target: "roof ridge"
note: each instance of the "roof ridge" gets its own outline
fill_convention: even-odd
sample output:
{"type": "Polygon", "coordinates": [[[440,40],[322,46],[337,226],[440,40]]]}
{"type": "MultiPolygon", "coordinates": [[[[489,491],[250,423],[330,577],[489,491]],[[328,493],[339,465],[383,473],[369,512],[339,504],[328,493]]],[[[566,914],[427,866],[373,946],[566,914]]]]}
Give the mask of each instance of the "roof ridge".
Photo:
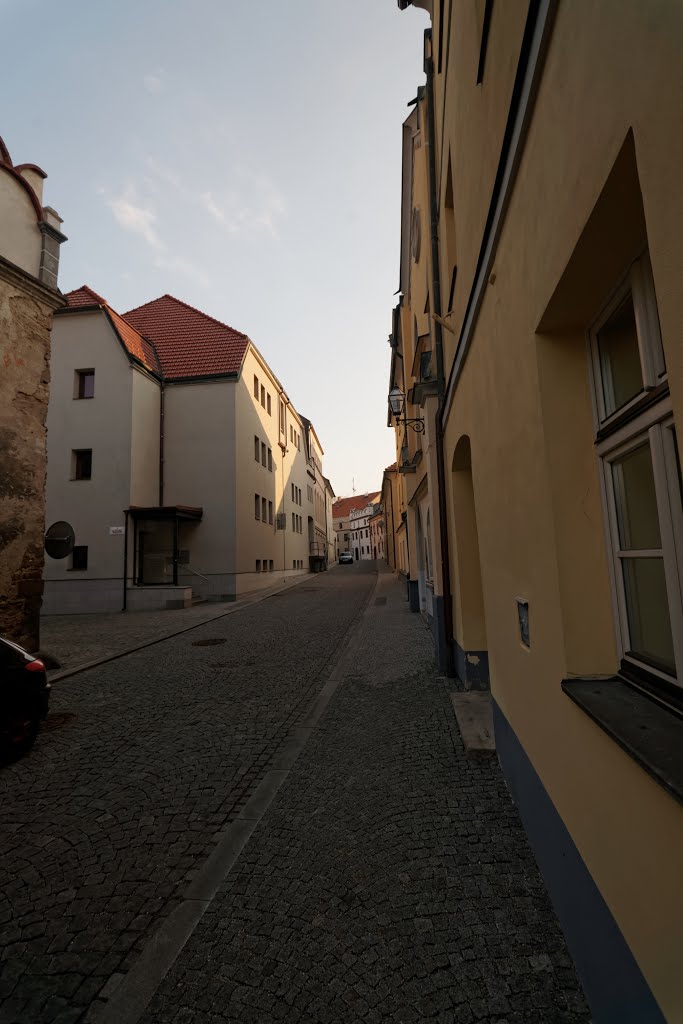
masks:
{"type": "Polygon", "coordinates": [[[158,302],[162,299],[168,299],[196,313],[205,319],[211,321],[219,326],[238,335],[250,341],[247,334],[221,321],[207,313],[176,297],[167,292],[157,298],[132,309],[127,312],[124,317],[141,310],[158,302]]]}
{"type": "Polygon", "coordinates": [[[107,300],[105,299],[86,284],[84,284],[79,287],[71,290],[65,293],[65,297],[68,301],[69,296],[75,295],[81,292],[85,292],[100,304],[108,305],[107,300]]]}

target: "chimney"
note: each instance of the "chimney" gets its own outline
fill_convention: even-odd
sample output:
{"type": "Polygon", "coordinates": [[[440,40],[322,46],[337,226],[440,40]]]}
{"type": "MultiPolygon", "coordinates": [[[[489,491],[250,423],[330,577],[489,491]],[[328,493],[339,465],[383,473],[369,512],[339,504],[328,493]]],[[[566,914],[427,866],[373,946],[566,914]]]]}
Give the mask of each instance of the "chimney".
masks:
{"type": "Polygon", "coordinates": [[[37,224],[42,234],[42,246],[40,259],[39,278],[41,282],[51,289],[58,290],[59,246],[68,239],[59,229],[63,221],[54,209],[50,207],[43,207],[43,220],[37,224]]]}

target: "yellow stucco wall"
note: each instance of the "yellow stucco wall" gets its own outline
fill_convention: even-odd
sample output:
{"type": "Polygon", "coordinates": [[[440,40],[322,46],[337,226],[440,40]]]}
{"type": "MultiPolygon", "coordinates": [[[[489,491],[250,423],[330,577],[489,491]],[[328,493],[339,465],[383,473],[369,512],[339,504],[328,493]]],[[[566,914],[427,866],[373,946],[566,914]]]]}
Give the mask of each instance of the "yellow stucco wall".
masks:
{"type": "Polygon", "coordinates": [[[309,571],[307,480],[304,427],[291,403],[286,406],[286,433],[280,435],[278,405],[283,388],[255,347],[251,344],[246,353],[239,381],[236,386],[236,519],[237,593],[270,585],[283,576],[309,571]],[[255,493],[273,502],[273,524],[256,521],[254,507],[255,493]],[[272,472],[255,459],[253,439],[257,436],[271,449],[273,464],[272,472]],[[271,414],[260,403],[261,383],[271,397],[271,414]],[[256,559],[273,561],[273,570],[256,572],[256,559]],[[276,530],[275,516],[283,511],[286,516],[286,530],[276,530]],[[302,533],[293,532],[292,513],[302,518],[302,533]],[[292,483],[302,491],[301,506],[292,499],[292,483]],[[300,437],[299,449],[290,440],[290,425],[300,437]],[[254,375],[259,379],[259,399],[254,398],[253,387],[254,375]],[[284,452],[279,443],[281,436],[286,444],[284,452]],[[300,569],[294,569],[294,562],[302,563],[300,569]]]}
{"type": "MultiPolygon", "coordinates": [[[[562,693],[560,682],[565,675],[615,671],[617,662],[584,335],[576,326],[559,336],[540,335],[537,330],[619,153],[632,129],[675,418],[683,415],[683,290],[680,285],[683,217],[680,55],[683,50],[683,7],[663,0],[647,4],[589,0],[559,4],[535,111],[497,250],[493,280],[487,287],[473,341],[448,417],[445,442],[446,477],[451,535],[458,530],[452,466],[458,440],[469,436],[492,691],[540,776],[668,1020],[683,1019],[680,862],[683,851],[682,808],[562,693]],[[519,639],[516,598],[529,600],[531,645],[527,650],[519,639]]],[[[522,1],[496,5],[484,80],[476,101],[476,24],[466,2],[456,3],[443,146],[454,154],[458,281],[453,326],[459,331],[477,259],[526,8],[522,1]]],[[[458,608],[458,557],[452,553],[451,566],[458,608]]],[[[608,253],[611,239],[600,239],[608,253]]]]}

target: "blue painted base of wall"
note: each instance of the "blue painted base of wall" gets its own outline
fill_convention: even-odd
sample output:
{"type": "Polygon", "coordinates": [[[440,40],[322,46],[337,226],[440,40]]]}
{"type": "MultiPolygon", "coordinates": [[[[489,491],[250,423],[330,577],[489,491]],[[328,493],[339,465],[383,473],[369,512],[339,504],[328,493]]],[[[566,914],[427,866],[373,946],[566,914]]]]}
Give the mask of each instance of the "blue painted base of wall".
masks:
{"type": "Polygon", "coordinates": [[[455,674],[467,690],[490,690],[490,682],[488,652],[484,650],[466,651],[454,639],[453,643],[454,653],[455,674]]]}
{"type": "Polygon", "coordinates": [[[438,666],[440,672],[450,677],[454,676],[455,672],[452,654],[447,636],[444,596],[433,594],[433,617],[430,624],[434,638],[438,666]]]}
{"type": "Polygon", "coordinates": [[[557,914],[592,1012],[593,1024],[665,1024],[665,1020],[628,946],[550,798],[513,730],[494,700],[493,709],[496,744],[502,768],[513,799],[518,809],[557,914]]]}

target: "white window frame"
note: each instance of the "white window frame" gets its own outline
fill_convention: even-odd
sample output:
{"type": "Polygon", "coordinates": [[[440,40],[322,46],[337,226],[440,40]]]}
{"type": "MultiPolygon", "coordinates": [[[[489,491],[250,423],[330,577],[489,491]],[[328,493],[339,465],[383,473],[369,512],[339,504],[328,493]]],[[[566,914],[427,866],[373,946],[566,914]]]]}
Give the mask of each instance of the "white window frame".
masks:
{"type": "Polygon", "coordinates": [[[631,265],[627,274],[613,293],[590,329],[589,336],[593,386],[592,391],[595,414],[601,428],[605,428],[640,401],[643,393],[654,389],[667,378],[650,260],[646,252],[631,265]],[[622,303],[628,294],[632,294],[643,383],[643,390],[609,414],[606,409],[603,382],[610,384],[609,369],[601,360],[598,338],[600,330],[622,303]]]}
{"type": "Polygon", "coordinates": [[[666,373],[649,255],[645,254],[630,267],[626,277],[612,295],[589,331],[589,346],[595,426],[603,435],[596,445],[606,527],[609,564],[615,614],[616,640],[620,659],[683,690],[683,509],[673,432],[675,428],[670,397],[667,393],[656,403],[633,415],[627,422],[617,425],[626,412],[643,400],[643,396],[666,380],[666,373]],[[675,676],[632,654],[622,560],[646,556],[663,558],[676,670],[675,676]],[[621,551],[613,475],[613,463],[644,443],[648,444],[652,461],[660,534],[661,549],[654,551],[621,551]],[[604,366],[601,362],[597,339],[599,331],[630,291],[632,296],[643,380],[643,390],[608,416],[604,402],[603,379],[604,366]],[[611,425],[615,428],[605,436],[611,425]]]}

